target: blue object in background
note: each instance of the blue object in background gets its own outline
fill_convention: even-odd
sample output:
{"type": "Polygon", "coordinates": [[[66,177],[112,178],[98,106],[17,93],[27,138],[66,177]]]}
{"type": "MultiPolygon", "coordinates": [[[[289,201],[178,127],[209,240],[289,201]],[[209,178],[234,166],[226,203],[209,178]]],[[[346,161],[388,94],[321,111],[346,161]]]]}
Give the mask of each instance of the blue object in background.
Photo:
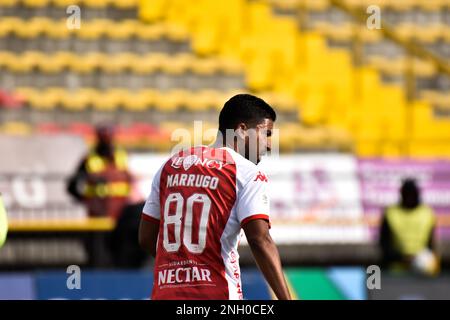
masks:
{"type": "MultiPolygon", "coordinates": [[[[110,300],[125,299],[149,299],[151,292],[153,281],[153,277],[150,272],[132,271],[81,271],[81,289],[67,289],[67,280],[70,275],[63,272],[53,272],[37,273],[36,278],[37,298],[41,300],[56,299],[106,299],[110,300]]],[[[244,298],[248,300],[270,300],[271,298],[268,288],[264,279],[259,271],[255,269],[242,270],[242,282],[244,294],[244,298]]]]}
{"type": "Polygon", "coordinates": [[[327,276],[332,280],[334,284],[340,291],[348,300],[367,300],[366,279],[367,276],[363,268],[355,267],[340,267],[338,268],[332,268],[328,269],[327,276]]]}
{"type": "Polygon", "coordinates": [[[110,300],[127,299],[149,299],[153,281],[153,276],[150,272],[132,271],[81,271],[81,289],[67,289],[67,280],[70,275],[63,272],[53,272],[37,273],[36,278],[37,298],[41,300],[54,299],[72,299],[76,300],[87,299],[106,299],[110,300]]]}
{"type": "Polygon", "coordinates": [[[241,272],[243,291],[245,300],[271,300],[271,296],[268,287],[264,278],[259,270],[255,269],[242,269],[241,272]]]}
{"type": "Polygon", "coordinates": [[[0,300],[35,300],[36,296],[34,288],[34,278],[31,274],[25,273],[5,273],[0,275],[0,300]]]}

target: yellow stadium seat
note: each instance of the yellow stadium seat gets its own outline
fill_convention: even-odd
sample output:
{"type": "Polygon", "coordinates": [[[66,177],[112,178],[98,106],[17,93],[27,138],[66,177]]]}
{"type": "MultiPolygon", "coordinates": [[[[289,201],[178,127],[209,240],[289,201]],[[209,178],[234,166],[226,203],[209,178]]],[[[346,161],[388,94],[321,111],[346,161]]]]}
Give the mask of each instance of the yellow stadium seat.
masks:
{"type": "Polygon", "coordinates": [[[49,21],[49,19],[45,18],[33,18],[25,23],[21,23],[16,26],[15,33],[18,37],[29,39],[30,38],[35,38],[37,37],[46,30],[46,27],[49,21]]]}
{"type": "Polygon", "coordinates": [[[0,69],[3,68],[9,68],[13,63],[14,65],[15,61],[16,57],[14,53],[7,51],[0,51],[0,69]]]}
{"type": "Polygon", "coordinates": [[[81,1],[82,0],[52,0],[52,4],[58,7],[64,7],[66,8],[71,5],[79,5],[81,1]]]}
{"type": "Polygon", "coordinates": [[[98,91],[94,89],[88,88],[82,88],[75,91],[66,91],[62,99],[62,107],[70,111],[77,111],[86,110],[92,103],[97,98],[98,91]]]}
{"type": "Polygon", "coordinates": [[[414,36],[419,42],[424,43],[433,43],[437,41],[441,36],[442,25],[437,23],[429,25],[417,25],[414,30],[414,36]]]}
{"type": "Polygon", "coordinates": [[[0,132],[4,134],[22,136],[30,135],[32,133],[32,129],[30,125],[24,122],[14,121],[10,121],[12,122],[7,122],[2,124],[0,127],[0,132]]]}
{"type": "Polygon", "coordinates": [[[154,22],[163,18],[167,7],[170,1],[166,0],[154,0],[150,1],[144,0],[139,0],[139,10],[138,14],[140,19],[147,22],[154,22]]]}
{"type": "Polygon", "coordinates": [[[359,27],[361,28],[357,28],[357,31],[362,40],[366,43],[375,43],[380,41],[384,38],[383,37],[382,33],[378,30],[372,30],[365,27],[359,27]]]}
{"type": "Polygon", "coordinates": [[[140,74],[150,74],[161,68],[161,63],[166,60],[164,60],[165,58],[163,54],[146,54],[131,60],[130,63],[130,67],[133,73],[140,74]]]}
{"type": "Polygon", "coordinates": [[[144,111],[148,109],[152,103],[153,96],[151,91],[145,90],[141,90],[141,91],[134,93],[129,94],[125,99],[123,105],[125,110],[130,111],[136,112],[137,111],[144,111]]]}
{"type": "Polygon", "coordinates": [[[187,41],[189,38],[189,34],[187,30],[177,25],[171,24],[166,24],[165,27],[165,36],[170,40],[174,42],[180,42],[187,41]]]}
{"type": "Polygon", "coordinates": [[[365,140],[367,141],[361,140],[363,141],[356,141],[355,145],[354,146],[356,154],[361,157],[375,157],[380,156],[381,152],[379,142],[377,141],[365,140]]]}
{"type": "Polygon", "coordinates": [[[196,60],[189,54],[178,54],[171,56],[167,56],[162,60],[161,65],[162,71],[167,72],[165,73],[177,75],[185,73],[195,62],[196,60]]]}
{"type": "Polygon", "coordinates": [[[121,54],[117,54],[110,56],[104,56],[104,57],[101,61],[101,62],[100,66],[103,71],[110,73],[119,73],[124,71],[130,68],[131,63],[130,63],[133,59],[137,59],[135,55],[131,53],[119,53],[121,54]]]}
{"type": "Polygon", "coordinates": [[[35,89],[27,87],[19,87],[14,89],[14,94],[18,96],[22,99],[28,104],[30,104],[30,101],[34,99],[33,98],[32,96],[37,94],[35,89]]]}
{"type": "Polygon", "coordinates": [[[242,74],[244,73],[244,69],[243,65],[239,61],[235,59],[225,58],[218,58],[218,67],[220,71],[221,72],[227,75],[237,75],[242,74]]]}
{"type": "Polygon", "coordinates": [[[139,3],[139,0],[114,0],[112,1],[115,7],[123,9],[129,9],[137,7],[139,3]]]}
{"type": "Polygon", "coordinates": [[[186,97],[189,93],[185,90],[174,89],[176,90],[171,90],[167,92],[158,91],[155,95],[155,106],[158,110],[166,112],[174,112],[186,103],[186,97]]]}
{"type": "Polygon", "coordinates": [[[105,55],[100,53],[89,53],[82,56],[74,56],[70,61],[71,65],[70,63],[71,70],[72,70],[79,73],[90,73],[101,66],[105,59],[105,55]]]}
{"type": "Polygon", "coordinates": [[[55,39],[66,39],[70,37],[71,31],[66,25],[66,20],[64,19],[60,19],[62,20],[56,20],[50,21],[50,20],[44,24],[42,28],[43,28],[42,32],[48,37],[55,39]]]}
{"type": "Polygon", "coordinates": [[[219,61],[218,61],[214,59],[194,59],[193,61],[192,59],[191,69],[194,73],[202,75],[211,75],[217,72],[219,68],[219,61]]]}
{"type": "Polygon", "coordinates": [[[35,68],[36,68],[39,63],[43,58],[43,54],[41,52],[33,51],[28,51],[20,55],[16,55],[9,66],[10,70],[14,72],[21,73],[25,73],[29,72],[35,68]]]}
{"type": "Polygon", "coordinates": [[[162,39],[165,34],[165,26],[162,24],[140,24],[135,31],[135,35],[141,40],[158,40],[162,39]]]}
{"type": "Polygon", "coordinates": [[[120,106],[124,104],[125,97],[128,95],[128,90],[113,88],[115,89],[110,89],[103,92],[99,92],[99,94],[94,98],[93,105],[94,109],[101,111],[112,111],[117,110],[120,106]]]}
{"type": "Polygon", "coordinates": [[[307,9],[313,11],[326,11],[330,6],[330,1],[328,0],[307,0],[303,2],[305,3],[304,4],[307,9]]]}
{"type": "Polygon", "coordinates": [[[83,0],[83,2],[87,7],[98,8],[106,8],[108,5],[109,0],[83,0]]]}
{"type": "Polygon", "coordinates": [[[0,36],[4,37],[4,36],[8,35],[13,32],[17,34],[16,31],[17,29],[22,28],[23,22],[22,24],[22,19],[15,17],[2,17],[2,19],[0,19],[0,36]]]}
{"type": "Polygon", "coordinates": [[[132,37],[136,32],[137,28],[139,28],[139,23],[135,20],[127,20],[123,21],[119,22],[121,23],[116,23],[110,28],[106,29],[106,34],[109,38],[114,39],[127,39],[132,37]]]}
{"type": "Polygon", "coordinates": [[[413,38],[415,34],[416,30],[416,26],[412,23],[406,22],[395,25],[395,29],[396,33],[401,37],[407,40],[413,38]]]}
{"type": "Polygon", "coordinates": [[[425,1],[418,1],[418,3],[417,4],[420,9],[427,11],[436,12],[444,9],[445,6],[448,6],[448,1],[444,0],[429,0],[425,1]]]}
{"type": "Polygon", "coordinates": [[[206,90],[201,90],[194,93],[190,94],[190,96],[185,98],[185,107],[189,110],[194,112],[201,111],[206,111],[212,107],[216,106],[218,92],[214,90],[210,90],[204,89],[206,90]]]}
{"type": "Polygon", "coordinates": [[[97,39],[105,35],[107,31],[114,27],[111,20],[103,19],[92,20],[84,21],[82,28],[78,29],[71,30],[72,34],[73,34],[82,39],[92,40],[97,39]]]}
{"type": "Polygon", "coordinates": [[[0,0],[0,6],[3,7],[11,7],[16,6],[19,2],[21,0],[0,0]]]}
{"type": "Polygon", "coordinates": [[[42,110],[51,110],[55,109],[60,102],[63,95],[65,91],[60,88],[49,88],[45,90],[38,90],[30,88],[17,88],[16,91],[20,96],[22,96],[33,109],[42,110]]]}
{"type": "Polygon", "coordinates": [[[40,61],[39,66],[40,70],[46,73],[57,73],[71,66],[73,59],[76,59],[71,53],[67,52],[57,52],[57,53],[50,55],[45,56],[43,60],[40,61]]]}
{"type": "Polygon", "coordinates": [[[42,8],[46,6],[50,3],[51,0],[21,0],[22,4],[26,6],[26,7],[35,8],[42,8]]]}

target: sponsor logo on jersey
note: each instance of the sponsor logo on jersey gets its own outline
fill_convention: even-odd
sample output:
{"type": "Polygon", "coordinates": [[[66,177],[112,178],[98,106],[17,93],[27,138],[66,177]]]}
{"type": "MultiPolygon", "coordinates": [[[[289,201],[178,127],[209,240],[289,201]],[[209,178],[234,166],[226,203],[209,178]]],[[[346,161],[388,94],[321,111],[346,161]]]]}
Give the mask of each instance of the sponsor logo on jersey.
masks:
{"type": "Polygon", "coordinates": [[[210,269],[193,266],[191,267],[184,267],[172,269],[166,269],[158,271],[158,284],[161,288],[166,285],[179,285],[183,284],[197,282],[212,283],[211,274],[210,269]]]}
{"type": "Polygon", "coordinates": [[[268,180],[267,176],[260,171],[258,171],[258,173],[255,179],[253,180],[255,181],[259,181],[257,180],[264,182],[268,182],[268,180]]]}
{"type": "Polygon", "coordinates": [[[182,166],[185,171],[190,169],[193,165],[197,166],[199,165],[206,168],[210,169],[214,169],[221,170],[228,164],[216,159],[200,158],[196,155],[190,155],[186,157],[173,157],[171,165],[173,168],[180,169],[182,166]]]}

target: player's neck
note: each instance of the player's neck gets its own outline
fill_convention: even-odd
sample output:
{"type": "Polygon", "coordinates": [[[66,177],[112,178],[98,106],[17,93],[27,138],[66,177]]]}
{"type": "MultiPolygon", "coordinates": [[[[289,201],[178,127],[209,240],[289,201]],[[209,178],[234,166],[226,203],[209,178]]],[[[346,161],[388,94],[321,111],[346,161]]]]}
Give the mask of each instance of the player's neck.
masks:
{"type": "Polygon", "coordinates": [[[239,153],[237,143],[228,143],[218,136],[215,141],[211,146],[211,147],[218,148],[222,148],[224,147],[229,148],[239,153]]]}

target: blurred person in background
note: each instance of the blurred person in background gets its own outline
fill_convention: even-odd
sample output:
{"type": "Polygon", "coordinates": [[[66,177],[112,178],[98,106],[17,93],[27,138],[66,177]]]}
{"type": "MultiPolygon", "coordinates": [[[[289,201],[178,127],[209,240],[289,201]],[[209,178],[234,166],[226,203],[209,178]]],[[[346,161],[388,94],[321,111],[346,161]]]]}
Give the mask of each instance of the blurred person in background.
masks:
{"type": "Polygon", "coordinates": [[[2,247],[6,240],[7,233],[8,229],[8,225],[7,218],[6,210],[3,203],[1,193],[0,196],[0,247],[2,247]]]}
{"type": "Polygon", "coordinates": [[[136,235],[138,234],[142,210],[145,204],[145,200],[138,188],[137,183],[134,182],[128,204],[124,206],[109,240],[109,246],[111,253],[113,266],[117,268],[141,268],[150,256],[150,255],[141,248],[136,235]]]}
{"type": "Polygon", "coordinates": [[[436,219],[432,208],[422,203],[419,187],[414,179],[408,178],[403,181],[400,191],[400,203],[387,207],[384,213],[381,226],[379,243],[382,253],[382,257],[383,265],[393,272],[406,272],[411,271],[426,275],[436,275],[439,271],[439,265],[437,257],[435,253],[434,232],[436,224],[436,219]]]}
{"type": "Polygon", "coordinates": [[[109,125],[102,125],[97,128],[97,144],[90,153],[83,158],[75,173],[70,179],[68,185],[68,192],[78,201],[82,202],[86,205],[89,216],[95,217],[106,216],[117,219],[122,211],[123,207],[127,204],[131,189],[132,177],[128,170],[127,155],[125,151],[115,147],[114,142],[114,128],[109,125]]]}
{"type": "MultiPolygon", "coordinates": [[[[77,201],[82,203],[86,206],[89,217],[109,217],[117,221],[128,203],[133,181],[132,176],[128,169],[128,164],[127,155],[125,151],[118,148],[114,145],[114,128],[110,125],[100,125],[96,130],[97,142],[95,146],[82,160],[73,176],[69,179],[67,189],[69,193],[77,201]]],[[[109,245],[110,241],[109,236],[90,234],[85,237],[85,246],[88,256],[88,266],[93,267],[104,267],[111,265],[111,260],[114,256],[109,245]]]]}

